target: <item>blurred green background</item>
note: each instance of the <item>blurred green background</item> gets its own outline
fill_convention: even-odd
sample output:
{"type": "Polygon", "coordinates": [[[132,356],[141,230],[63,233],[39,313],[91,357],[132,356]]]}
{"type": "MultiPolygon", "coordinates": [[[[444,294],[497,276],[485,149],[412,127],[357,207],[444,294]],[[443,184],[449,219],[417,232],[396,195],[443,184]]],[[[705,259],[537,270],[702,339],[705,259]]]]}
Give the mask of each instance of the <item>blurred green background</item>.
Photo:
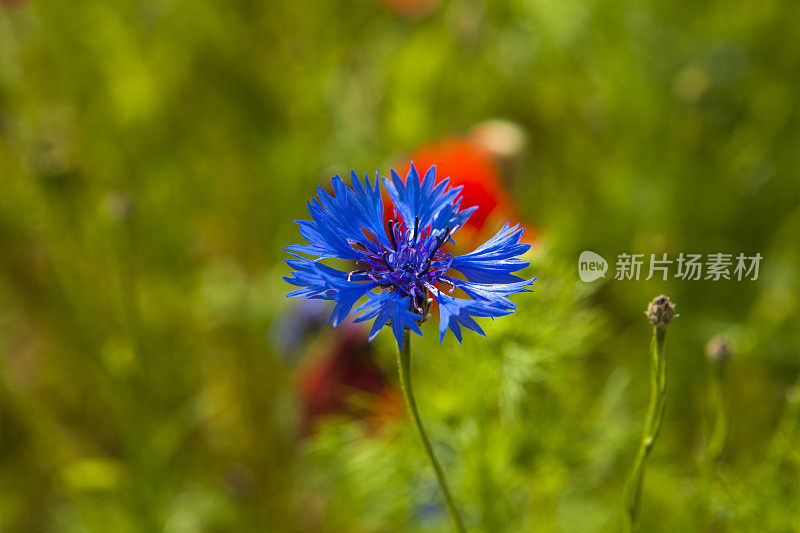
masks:
{"type": "MultiPolygon", "coordinates": [[[[681,315],[667,332],[668,390],[666,418],[646,475],[642,513],[643,531],[800,531],[800,419],[798,289],[800,261],[800,34],[800,6],[792,0],[507,0],[384,1],[4,0],[0,2],[0,531],[446,531],[448,527],[432,473],[402,413],[376,430],[356,416],[331,416],[302,436],[297,371],[335,335],[324,329],[287,355],[275,346],[276,321],[291,311],[282,246],[300,241],[293,220],[306,217],[305,202],[333,173],[385,171],[423,143],[467,132],[485,119],[506,118],[523,130],[528,141],[502,172],[517,213],[540,236],[529,256],[537,293],[514,297],[521,310],[487,326],[487,336],[435,344],[434,325],[424,325],[426,339],[414,341],[414,377],[420,409],[472,531],[618,531],[622,490],[636,447],[649,394],[647,301],[663,291],[673,298],[681,315]],[[575,261],[588,248],[612,260],[618,253],[761,253],[764,258],[757,281],[578,281],[575,261]],[[709,473],[702,458],[709,431],[709,368],[702,346],[719,332],[730,336],[736,351],[726,368],[724,391],[732,428],[722,456],[709,473]]],[[[395,382],[393,342],[385,332],[374,342],[377,366],[395,382]]]]}

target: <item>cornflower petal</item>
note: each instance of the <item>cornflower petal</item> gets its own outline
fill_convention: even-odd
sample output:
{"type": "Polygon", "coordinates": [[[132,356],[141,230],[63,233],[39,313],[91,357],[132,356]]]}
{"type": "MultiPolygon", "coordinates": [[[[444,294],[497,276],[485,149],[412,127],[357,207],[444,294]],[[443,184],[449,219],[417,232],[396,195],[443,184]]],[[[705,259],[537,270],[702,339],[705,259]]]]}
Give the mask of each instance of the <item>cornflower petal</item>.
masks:
{"type": "Polygon", "coordinates": [[[510,309],[516,310],[518,308],[506,297],[520,292],[534,292],[526,287],[533,284],[536,278],[508,283],[491,283],[487,284],[470,282],[455,278],[451,278],[443,275],[442,279],[448,281],[466,293],[467,295],[476,300],[485,300],[510,309]]]}
{"type": "Polygon", "coordinates": [[[408,173],[404,182],[395,171],[391,170],[391,179],[384,179],[384,185],[398,214],[406,221],[414,221],[418,216],[420,229],[431,226],[432,231],[441,231],[448,227],[453,231],[462,226],[478,206],[474,206],[460,211],[460,194],[463,187],[449,188],[449,177],[435,185],[436,166],[431,166],[421,181],[416,168],[412,162],[408,173]]]}
{"type": "Polygon", "coordinates": [[[439,306],[440,316],[440,332],[439,343],[443,341],[448,326],[460,343],[462,339],[460,326],[464,326],[484,336],[485,334],[473,317],[498,317],[512,313],[513,309],[487,301],[461,299],[447,295],[440,291],[435,286],[428,287],[439,306]]]}
{"type": "Polygon", "coordinates": [[[365,312],[354,321],[361,322],[375,318],[368,340],[372,340],[388,321],[391,321],[391,327],[399,349],[402,347],[403,330],[408,329],[421,336],[422,334],[417,323],[423,317],[410,311],[411,304],[410,297],[400,295],[394,292],[386,292],[378,294],[369,293],[369,300],[356,309],[355,313],[365,312]]]}
{"type": "Polygon", "coordinates": [[[519,243],[524,230],[517,225],[512,226],[507,222],[500,231],[485,243],[472,252],[461,256],[454,256],[451,267],[460,272],[470,281],[478,283],[490,284],[495,283],[510,283],[523,281],[521,277],[511,274],[528,267],[530,263],[517,257],[531,249],[529,244],[519,243]]]}

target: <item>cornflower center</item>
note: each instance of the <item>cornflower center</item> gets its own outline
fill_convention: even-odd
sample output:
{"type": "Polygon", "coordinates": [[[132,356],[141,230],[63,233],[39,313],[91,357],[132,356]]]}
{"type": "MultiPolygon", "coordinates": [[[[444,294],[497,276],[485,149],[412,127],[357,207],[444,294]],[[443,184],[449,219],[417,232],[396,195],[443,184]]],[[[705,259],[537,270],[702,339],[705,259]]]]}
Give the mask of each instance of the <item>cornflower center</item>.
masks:
{"type": "Polygon", "coordinates": [[[396,217],[387,223],[388,247],[373,236],[361,241],[350,240],[350,245],[360,252],[361,258],[356,261],[358,268],[349,273],[348,281],[371,280],[385,291],[398,292],[411,296],[411,308],[416,312],[426,316],[429,306],[427,286],[437,282],[441,282],[453,287],[451,283],[440,278],[449,268],[453,257],[442,250],[443,245],[450,239],[451,227],[433,232],[430,228],[420,228],[419,217],[415,218],[413,228],[401,220],[396,217]]]}

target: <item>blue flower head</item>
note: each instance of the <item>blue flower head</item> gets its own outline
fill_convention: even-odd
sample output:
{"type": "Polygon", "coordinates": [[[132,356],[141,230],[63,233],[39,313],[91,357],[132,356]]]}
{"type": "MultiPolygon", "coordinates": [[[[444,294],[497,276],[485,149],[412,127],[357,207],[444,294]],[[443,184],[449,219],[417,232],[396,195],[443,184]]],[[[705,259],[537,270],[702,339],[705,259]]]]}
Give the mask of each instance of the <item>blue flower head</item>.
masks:
{"type": "Polygon", "coordinates": [[[435,167],[431,166],[422,180],[412,164],[405,182],[392,170],[390,179],[384,178],[384,184],[394,205],[394,217],[384,226],[384,211],[378,173],[373,184],[366,175],[363,181],[352,171],[350,188],[337,175],[332,178],[333,196],[319,187],[318,198],[307,202],[311,220],[296,221],[307,243],[285,247],[294,258],[286,261],[293,270],[284,280],[300,288],[289,293],[287,297],[334,300],[335,306],[329,321],[336,326],[344,320],[359,300],[368,299],[353,312],[361,313],[356,322],[374,319],[370,335],[371,341],[388,322],[400,347],[404,328],[422,334],[418,326],[427,318],[430,306],[434,300],[440,309],[440,343],[448,327],[461,342],[461,325],[484,335],[474,317],[497,317],[512,313],[517,308],[507,297],[518,292],[527,292],[534,279],[525,280],[513,274],[530,264],[518,257],[529,249],[531,245],[519,243],[524,229],[506,223],[498,233],[469,254],[453,256],[444,247],[478,207],[461,208],[461,187],[449,188],[449,178],[436,183],[435,167]],[[355,261],[355,269],[347,273],[319,262],[327,257],[355,261]],[[451,295],[457,287],[469,298],[459,298],[451,295]],[[451,271],[458,271],[466,279],[450,276],[451,271]]]}

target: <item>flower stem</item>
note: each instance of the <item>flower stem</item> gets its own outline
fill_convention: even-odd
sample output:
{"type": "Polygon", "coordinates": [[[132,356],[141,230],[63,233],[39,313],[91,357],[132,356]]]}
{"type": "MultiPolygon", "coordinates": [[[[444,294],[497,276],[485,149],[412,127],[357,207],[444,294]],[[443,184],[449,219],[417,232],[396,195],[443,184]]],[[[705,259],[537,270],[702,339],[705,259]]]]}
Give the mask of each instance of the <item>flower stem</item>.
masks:
{"type": "Polygon", "coordinates": [[[435,455],[420,419],[413,393],[410,378],[410,334],[406,328],[403,335],[402,350],[398,350],[398,365],[400,382],[408,413],[416,428],[427,455],[434,469],[445,500],[446,506],[451,517],[456,531],[463,533],[465,529],[447,484],[444,472],[435,455]]]}
{"type": "Polygon", "coordinates": [[[624,496],[624,531],[629,533],[635,531],[638,527],[638,523],[644,474],[646,462],[658,435],[663,417],[665,404],[666,381],[664,347],[665,343],[665,328],[661,326],[655,326],[650,348],[651,362],[651,395],[642,438],[637,454],[635,462],[626,484],[624,496]]]}

